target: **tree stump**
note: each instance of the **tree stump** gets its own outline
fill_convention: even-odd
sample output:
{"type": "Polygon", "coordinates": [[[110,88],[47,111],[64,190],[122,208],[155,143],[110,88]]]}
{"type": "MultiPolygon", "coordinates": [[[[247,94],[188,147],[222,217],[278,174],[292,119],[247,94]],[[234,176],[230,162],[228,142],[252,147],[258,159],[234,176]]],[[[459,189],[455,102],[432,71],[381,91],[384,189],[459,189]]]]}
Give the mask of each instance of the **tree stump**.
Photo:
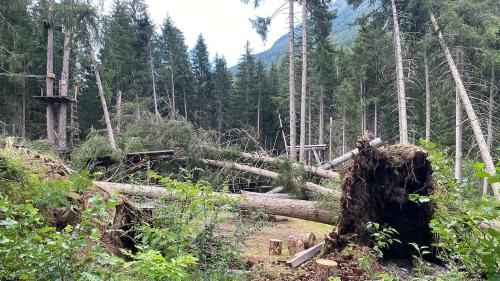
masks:
{"type": "Polygon", "coordinates": [[[317,268],[315,280],[318,281],[327,281],[330,276],[335,276],[335,272],[338,265],[336,261],[324,259],[318,259],[317,261],[316,259],[317,268]]]}
{"type": "Polygon", "coordinates": [[[315,233],[308,233],[304,234],[300,234],[298,237],[302,240],[304,244],[304,248],[307,249],[315,245],[316,243],[316,238],[314,234],[315,233]]]}
{"type": "Polygon", "coordinates": [[[293,236],[289,236],[288,241],[288,249],[289,255],[293,256],[298,253],[305,250],[305,246],[303,241],[300,237],[292,235],[293,236]]]}
{"type": "Polygon", "coordinates": [[[281,255],[282,251],[282,240],[276,239],[270,239],[269,242],[269,255],[281,255]]]}

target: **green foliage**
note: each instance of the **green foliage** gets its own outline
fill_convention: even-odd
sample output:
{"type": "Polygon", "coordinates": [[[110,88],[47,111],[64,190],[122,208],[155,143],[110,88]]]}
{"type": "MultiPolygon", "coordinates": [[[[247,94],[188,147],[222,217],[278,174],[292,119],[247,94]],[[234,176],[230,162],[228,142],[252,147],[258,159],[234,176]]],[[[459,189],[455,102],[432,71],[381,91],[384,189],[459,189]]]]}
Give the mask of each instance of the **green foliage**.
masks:
{"type": "Polygon", "coordinates": [[[419,277],[423,277],[430,269],[430,267],[426,265],[424,259],[423,261],[423,256],[431,254],[429,246],[419,246],[418,244],[414,243],[408,243],[416,250],[417,254],[412,255],[413,259],[416,264],[414,267],[414,271],[415,271],[417,276],[419,277]]]}
{"type": "Polygon", "coordinates": [[[378,272],[373,275],[373,278],[376,278],[377,280],[388,281],[395,281],[400,279],[395,275],[389,274],[385,272],[378,272]]]}
{"type": "Polygon", "coordinates": [[[379,258],[383,258],[383,250],[389,248],[392,244],[397,243],[402,243],[399,239],[393,237],[399,234],[394,228],[388,226],[383,228],[380,224],[372,222],[368,222],[366,227],[374,232],[370,235],[375,239],[375,244],[373,247],[373,253],[379,258]]]}
{"type": "MultiPolygon", "coordinates": [[[[436,194],[430,197],[439,205],[434,218],[430,224],[433,232],[439,236],[439,240],[433,245],[441,250],[441,258],[453,264],[457,262],[462,265],[472,277],[482,272],[487,273],[490,278],[494,278],[500,265],[500,233],[493,223],[500,217],[500,205],[496,199],[489,196],[481,197],[477,196],[479,188],[479,178],[472,180],[466,180],[459,184],[454,181],[452,175],[452,162],[447,154],[438,149],[435,144],[423,142],[430,154],[429,159],[433,165],[434,177],[439,188],[436,194]]],[[[476,176],[482,177],[487,175],[482,170],[484,166],[480,164],[475,164],[476,176]]],[[[498,182],[496,178],[490,176],[488,180],[492,182],[498,182]]]]}
{"type": "Polygon", "coordinates": [[[86,141],[82,143],[79,147],[73,149],[71,153],[71,161],[74,167],[83,167],[88,159],[94,158],[98,156],[111,155],[113,154],[113,150],[111,148],[107,139],[106,138],[95,133],[91,133],[88,137],[86,141]]]}
{"type": "Polygon", "coordinates": [[[292,160],[288,157],[280,157],[276,164],[277,168],[279,175],[278,179],[273,182],[273,186],[282,186],[287,193],[297,194],[302,191],[298,185],[306,180],[306,173],[303,166],[296,166],[292,160]]]}

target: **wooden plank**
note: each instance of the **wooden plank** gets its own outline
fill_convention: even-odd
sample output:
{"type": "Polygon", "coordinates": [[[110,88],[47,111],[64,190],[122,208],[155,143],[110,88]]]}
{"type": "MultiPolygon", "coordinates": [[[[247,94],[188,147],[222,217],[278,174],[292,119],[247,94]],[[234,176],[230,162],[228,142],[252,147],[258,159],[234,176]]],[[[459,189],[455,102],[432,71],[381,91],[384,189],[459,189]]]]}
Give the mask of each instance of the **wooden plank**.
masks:
{"type": "Polygon", "coordinates": [[[287,261],[287,265],[293,268],[294,268],[302,264],[313,257],[315,255],[320,252],[324,244],[325,243],[320,243],[295,255],[291,260],[287,261]]]}

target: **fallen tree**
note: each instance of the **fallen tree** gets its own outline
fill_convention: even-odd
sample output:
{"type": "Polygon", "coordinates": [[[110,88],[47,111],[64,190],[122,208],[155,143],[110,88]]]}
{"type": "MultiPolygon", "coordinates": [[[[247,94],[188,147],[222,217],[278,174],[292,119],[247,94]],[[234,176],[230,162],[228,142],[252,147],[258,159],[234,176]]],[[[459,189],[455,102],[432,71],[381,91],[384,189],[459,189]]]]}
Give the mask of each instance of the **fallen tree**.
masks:
{"type": "MultiPolygon", "coordinates": [[[[306,171],[316,176],[336,181],[340,180],[340,176],[338,173],[321,168],[308,165],[302,165],[297,163],[293,163],[293,167],[299,168],[303,167],[305,171],[306,171]]],[[[241,152],[239,156],[257,161],[269,163],[276,163],[279,159],[256,153],[241,152]]]]}
{"type": "MultiPolygon", "coordinates": [[[[270,214],[291,217],[300,219],[328,224],[333,224],[334,220],[331,212],[323,208],[319,208],[314,201],[276,198],[270,198],[267,196],[258,196],[231,194],[225,194],[229,199],[233,200],[235,204],[239,209],[246,210],[261,210],[270,214]]],[[[175,191],[169,191],[163,187],[157,186],[140,185],[105,182],[95,181],[94,185],[100,188],[135,196],[140,196],[157,199],[162,198],[168,198],[175,199],[175,191]]]]}
{"type": "MultiPolygon", "coordinates": [[[[275,180],[279,179],[279,174],[275,172],[263,169],[241,164],[222,161],[206,159],[202,159],[204,164],[210,166],[235,170],[252,174],[275,180]]],[[[320,194],[326,195],[331,194],[335,195],[339,195],[338,191],[324,187],[320,185],[309,182],[298,182],[297,185],[301,188],[308,191],[313,192],[320,194]]]]}
{"type": "MultiPolygon", "coordinates": [[[[353,157],[354,155],[358,154],[360,150],[359,148],[356,148],[352,150],[328,162],[321,166],[321,168],[327,170],[327,169],[331,169],[336,166],[337,166],[353,157]]],[[[368,143],[368,147],[375,147],[381,144],[382,142],[381,138],[377,138],[372,140],[368,143]]]]}

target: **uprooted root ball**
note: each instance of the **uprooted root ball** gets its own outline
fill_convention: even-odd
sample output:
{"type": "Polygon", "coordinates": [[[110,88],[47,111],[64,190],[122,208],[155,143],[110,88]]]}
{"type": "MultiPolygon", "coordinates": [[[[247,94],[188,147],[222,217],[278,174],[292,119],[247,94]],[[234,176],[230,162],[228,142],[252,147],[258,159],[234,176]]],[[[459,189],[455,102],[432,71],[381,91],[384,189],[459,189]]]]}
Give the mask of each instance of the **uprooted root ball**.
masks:
{"type": "Polygon", "coordinates": [[[368,246],[374,246],[373,231],[367,228],[368,221],[378,223],[383,227],[392,227],[400,233],[393,238],[399,239],[402,243],[394,243],[387,249],[383,249],[384,258],[409,258],[414,253],[414,249],[409,243],[414,242],[421,246],[430,246],[433,238],[429,225],[434,211],[433,203],[419,203],[409,200],[409,194],[418,194],[422,196],[428,196],[434,192],[431,164],[427,159],[427,153],[420,148],[410,145],[396,145],[380,148],[366,148],[356,155],[343,171],[343,178],[341,204],[341,213],[337,222],[336,231],[332,232],[325,248],[325,252],[344,247],[347,243],[352,242],[368,246]]]}

